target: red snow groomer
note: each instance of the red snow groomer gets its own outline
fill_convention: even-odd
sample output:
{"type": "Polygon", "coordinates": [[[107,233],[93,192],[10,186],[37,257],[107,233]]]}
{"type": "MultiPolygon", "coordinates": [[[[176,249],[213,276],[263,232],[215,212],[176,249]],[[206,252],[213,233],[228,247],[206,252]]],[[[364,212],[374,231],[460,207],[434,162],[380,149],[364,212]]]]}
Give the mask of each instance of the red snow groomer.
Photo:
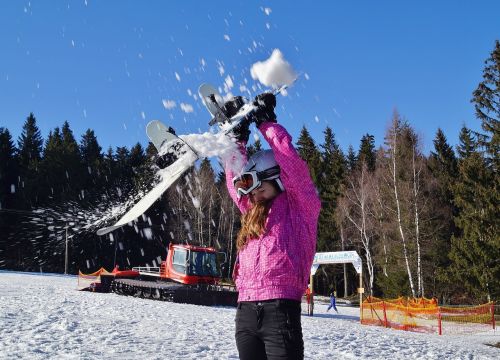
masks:
{"type": "Polygon", "coordinates": [[[175,244],[170,244],[166,260],[161,263],[160,267],[134,267],[127,278],[115,276],[112,273],[101,275],[101,282],[113,292],[120,294],[167,301],[211,306],[215,305],[236,306],[237,296],[234,286],[221,283],[222,277],[219,263],[217,257],[217,252],[214,248],[175,244]]]}

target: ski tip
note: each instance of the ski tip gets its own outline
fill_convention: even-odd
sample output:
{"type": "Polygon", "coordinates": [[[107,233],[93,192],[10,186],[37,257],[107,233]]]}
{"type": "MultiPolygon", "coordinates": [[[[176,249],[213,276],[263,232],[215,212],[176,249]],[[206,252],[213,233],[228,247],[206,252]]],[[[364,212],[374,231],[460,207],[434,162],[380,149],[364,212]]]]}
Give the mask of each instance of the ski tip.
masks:
{"type": "Polygon", "coordinates": [[[111,227],[102,228],[98,230],[97,230],[96,234],[99,236],[102,236],[107,234],[118,228],[117,226],[109,226],[111,227]]]}

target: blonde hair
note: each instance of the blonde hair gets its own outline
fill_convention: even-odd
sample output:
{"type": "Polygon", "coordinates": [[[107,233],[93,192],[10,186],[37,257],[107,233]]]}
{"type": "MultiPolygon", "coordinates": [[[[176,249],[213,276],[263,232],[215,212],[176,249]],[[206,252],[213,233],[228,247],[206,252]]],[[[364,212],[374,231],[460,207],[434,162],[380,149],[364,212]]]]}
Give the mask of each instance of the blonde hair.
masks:
{"type": "Polygon", "coordinates": [[[239,251],[243,249],[251,239],[255,239],[264,233],[267,219],[269,212],[271,206],[272,200],[270,201],[255,203],[246,213],[242,215],[241,220],[241,228],[238,234],[237,239],[237,250],[239,251]]]}

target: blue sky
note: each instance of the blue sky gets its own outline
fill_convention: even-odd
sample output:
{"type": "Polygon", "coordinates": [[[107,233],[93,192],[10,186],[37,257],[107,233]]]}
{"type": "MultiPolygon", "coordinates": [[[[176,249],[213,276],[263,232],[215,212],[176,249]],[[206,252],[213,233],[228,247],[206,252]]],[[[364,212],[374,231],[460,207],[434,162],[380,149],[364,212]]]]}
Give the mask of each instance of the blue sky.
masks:
{"type": "Polygon", "coordinates": [[[481,80],[484,63],[500,36],[500,1],[218,1],[32,1],[3,1],[0,7],[0,126],[7,127],[16,140],[28,114],[33,111],[45,138],[50,130],[68,120],[78,140],[87,128],[94,129],[102,147],[131,146],[138,142],[147,145],[144,128],[148,121],[158,119],[170,124],[180,133],[205,132],[208,128],[209,114],[194,97],[200,84],[206,82],[222,87],[229,74],[234,84],[233,93],[238,94],[240,85],[247,81],[247,88],[255,84],[249,69],[253,63],[267,59],[274,48],[278,48],[301,76],[287,97],[278,98],[278,120],[285,125],[296,140],[304,124],[318,143],[322,143],[325,126],[331,126],[344,151],[350,143],[357,149],[362,134],[369,133],[375,135],[377,145],[382,143],[385,130],[395,107],[422,135],[426,151],[432,149],[432,140],[438,127],[444,130],[452,144],[456,144],[460,127],[464,124],[475,129],[479,128],[470,100],[472,92],[481,80]],[[178,105],[172,109],[165,109],[162,100],[173,100],[178,105]],[[193,112],[186,113],[179,108],[181,103],[192,105],[193,112]]]}

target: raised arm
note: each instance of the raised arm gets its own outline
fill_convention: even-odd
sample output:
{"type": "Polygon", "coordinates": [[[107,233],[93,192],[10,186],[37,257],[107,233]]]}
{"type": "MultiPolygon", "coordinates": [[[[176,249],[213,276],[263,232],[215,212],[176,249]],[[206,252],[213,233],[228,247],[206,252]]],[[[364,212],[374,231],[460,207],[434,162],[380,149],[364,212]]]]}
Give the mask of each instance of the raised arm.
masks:
{"type": "Polygon", "coordinates": [[[311,178],[307,164],[299,155],[293,145],[291,136],[284,127],[276,123],[267,121],[260,124],[259,129],[273,151],[277,163],[279,164],[281,171],[280,177],[291,201],[297,206],[303,209],[304,216],[309,216],[317,217],[321,206],[319,198],[317,194],[315,186],[311,178]]]}
{"type": "MultiPolygon", "coordinates": [[[[238,198],[236,189],[234,187],[233,182],[233,178],[239,174],[235,173],[241,169],[235,170],[233,165],[237,162],[236,159],[236,154],[227,161],[224,165],[226,180],[226,185],[230,196],[233,200],[239,209],[241,213],[245,213],[250,207],[249,201],[247,196],[245,196],[238,198]]],[[[244,158],[245,164],[247,159],[246,154],[246,149],[244,143],[239,143],[239,150],[244,158]]]]}

